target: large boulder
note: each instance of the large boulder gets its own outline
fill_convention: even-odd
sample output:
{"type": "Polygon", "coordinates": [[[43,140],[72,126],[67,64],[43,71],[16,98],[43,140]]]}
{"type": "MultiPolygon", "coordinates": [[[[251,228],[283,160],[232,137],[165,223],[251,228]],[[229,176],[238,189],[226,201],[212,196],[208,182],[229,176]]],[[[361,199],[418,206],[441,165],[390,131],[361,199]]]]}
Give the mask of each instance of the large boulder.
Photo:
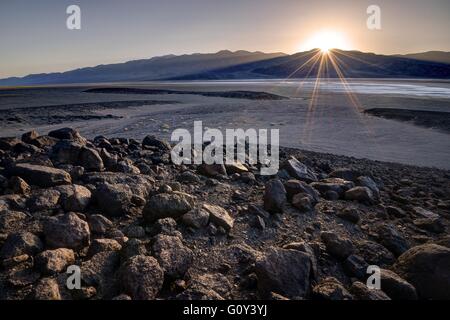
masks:
{"type": "Polygon", "coordinates": [[[153,254],[157,259],[164,272],[165,276],[169,277],[173,279],[180,278],[187,272],[193,261],[193,252],[188,247],[184,246],[180,238],[175,236],[160,234],[155,237],[155,239],[152,247],[153,251],[153,254]]]}
{"type": "Polygon", "coordinates": [[[86,139],[81,136],[79,132],[75,129],[71,128],[62,128],[60,129],[54,130],[48,133],[49,136],[57,139],[64,140],[68,140],[78,142],[84,144],[86,143],[86,139]]]}
{"type": "Polygon", "coordinates": [[[301,193],[308,194],[312,198],[314,203],[317,203],[319,200],[319,193],[314,188],[302,181],[291,179],[284,183],[284,186],[287,193],[287,196],[288,200],[292,200],[292,199],[296,194],[301,193]]]}
{"type": "Polygon", "coordinates": [[[97,186],[94,195],[96,202],[98,206],[102,211],[105,215],[114,217],[118,216],[122,216],[131,213],[135,207],[141,205],[140,199],[136,197],[133,191],[129,185],[123,184],[113,184],[105,183],[97,186]]]}
{"type": "Polygon", "coordinates": [[[307,166],[296,159],[296,158],[292,157],[292,158],[285,161],[282,165],[282,169],[284,169],[288,172],[290,176],[296,179],[309,183],[317,181],[317,177],[314,171],[307,166]]]}
{"type": "Polygon", "coordinates": [[[289,298],[305,298],[308,294],[310,285],[311,267],[311,259],[309,255],[303,252],[297,250],[285,249],[271,247],[267,250],[265,255],[255,263],[255,271],[257,278],[258,291],[262,297],[267,297],[273,292],[280,294],[289,298]]]}
{"type": "Polygon", "coordinates": [[[77,250],[84,248],[90,244],[90,232],[88,223],[81,219],[74,213],[68,213],[66,214],[49,218],[44,225],[44,233],[46,242],[49,247],[56,248],[67,248],[77,250]]]}
{"type": "Polygon", "coordinates": [[[375,196],[371,189],[367,187],[361,186],[357,186],[345,192],[345,199],[348,200],[353,200],[364,203],[369,204],[373,204],[377,201],[375,196]]]}
{"type": "Polygon", "coordinates": [[[99,154],[95,149],[87,147],[83,147],[80,152],[78,164],[84,167],[86,170],[91,171],[101,171],[105,168],[104,167],[103,161],[99,154]]]}
{"type": "Polygon", "coordinates": [[[30,184],[42,187],[50,187],[60,185],[69,184],[72,182],[70,174],[63,170],[51,167],[22,163],[20,163],[7,170],[8,174],[12,176],[18,176],[26,180],[30,184]]]}
{"type": "Polygon", "coordinates": [[[138,255],[130,258],[123,266],[121,272],[121,283],[124,291],[136,300],[151,300],[155,299],[157,295],[162,288],[164,280],[164,272],[155,258],[142,255],[138,255]]]}
{"type": "Polygon", "coordinates": [[[180,217],[189,211],[194,207],[195,202],[195,198],[191,195],[181,192],[174,192],[172,193],[164,193],[158,194],[150,198],[145,206],[143,210],[143,214],[144,218],[147,222],[153,222],[159,219],[171,217],[172,218],[176,218],[180,217]]]}
{"type": "Polygon", "coordinates": [[[388,224],[383,224],[378,226],[377,230],[378,236],[378,242],[384,246],[389,250],[396,256],[400,255],[409,249],[409,244],[407,240],[403,238],[396,228],[392,225],[388,224]]]}
{"type": "Polygon", "coordinates": [[[287,200],[287,197],[285,188],[280,180],[275,179],[268,182],[265,187],[264,200],[264,209],[272,213],[279,213],[283,211],[283,207],[287,200]]]}
{"type": "Polygon", "coordinates": [[[450,299],[450,249],[436,244],[426,244],[414,247],[405,252],[399,257],[397,262],[394,266],[395,272],[409,282],[415,287],[420,298],[425,299],[447,300],[450,299]]]}

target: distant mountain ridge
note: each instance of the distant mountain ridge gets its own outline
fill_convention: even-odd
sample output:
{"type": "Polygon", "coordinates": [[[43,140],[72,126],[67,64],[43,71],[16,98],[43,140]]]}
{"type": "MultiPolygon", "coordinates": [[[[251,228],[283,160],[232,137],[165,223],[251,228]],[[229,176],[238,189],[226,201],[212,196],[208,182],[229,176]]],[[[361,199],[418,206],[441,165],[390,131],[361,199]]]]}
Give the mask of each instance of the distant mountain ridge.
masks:
{"type": "MultiPolygon", "coordinates": [[[[319,63],[314,64],[312,57],[318,53],[318,49],[289,55],[282,53],[274,53],[252,52],[242,50],[234,52],[227,50],[207,54],[169,55],[125,62],[78,69],[60,73],[34,74],[20,78],[14,77],[0,80],[0,86],[31,85],[111,82],[130,81],[175,80],[221,80],[244,79],[297,78],[318,75],[319,63]]],[[[403,55],[381,55],[356,51],[347,51],[335,49],[332,52],[336,62],[341,66],[340,70],[345,77],[360,78],[421,78],[450,79],[450,53],[437,51],[423,53],[403,55]]],[[[340,76],[329,60],[319,76],[336,77],[340,76]]]]}

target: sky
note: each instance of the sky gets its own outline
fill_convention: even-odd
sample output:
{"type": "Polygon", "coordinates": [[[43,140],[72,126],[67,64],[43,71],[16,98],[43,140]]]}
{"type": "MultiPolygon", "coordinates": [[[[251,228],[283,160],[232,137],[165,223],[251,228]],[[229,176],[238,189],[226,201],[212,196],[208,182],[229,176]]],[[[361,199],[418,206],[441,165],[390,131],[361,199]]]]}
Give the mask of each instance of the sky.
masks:
{"type": "Polygon", "coordinates": [[[337,47],[384,54],[420,52],[432,50],[450,51],[450,0],[322,0],[309,1],[299,0],[47,0],[0,0],[0,78],[38,73],[64,71],[82,67],[121,62],[168,54],[203,53],[216,52],[224,49],[292,53],[306,50],[317,43],[317,35],[325,33],[338,35],[337,47]],[[70,5],[78,5],[81,9],[81,30],[69,30],[66,26],[66,8],[70,5]],[[378,5],[381,10],[381,30],[369,30],[366,25],[368,5],[378,5]]]}

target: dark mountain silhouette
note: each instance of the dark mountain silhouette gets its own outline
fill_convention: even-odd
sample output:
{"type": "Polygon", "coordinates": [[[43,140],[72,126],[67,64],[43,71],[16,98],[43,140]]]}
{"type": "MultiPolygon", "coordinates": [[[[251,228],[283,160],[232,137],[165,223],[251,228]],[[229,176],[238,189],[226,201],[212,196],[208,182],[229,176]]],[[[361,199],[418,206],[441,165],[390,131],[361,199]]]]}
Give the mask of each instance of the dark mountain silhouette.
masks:
{"type": "Polygon", "coordinates": [[[409,58],[419,60],[426,61],[443,63],[450,64],[450,52],[438,51],[427,51],[429,52],[418,53],[399,55],[396,56],[400,57],[409,58]]]}
{"type": "MultiPolygon", "coordinates": [[[[209,80],[242,79],[301,78],[308,76],[314,77],[319,74],[319,63],[315,63],[313,57],[320,54],[318,48],[310,51],[288,55],[281,53],[269,53],[241,51],[232,52],[226,50],[211,54],[171,55],[146,59],[79,69],[61,73],[35,74],[20,78],[11,78],[0,80],[0,85],[28,85],[51,84],[86,83],[133,81],[168,80],[209,80]]],[[[445,63],[445,55],[427,53],[404,56],[392,56],[356,51],[346,51],[335,49],[330,53],[333,59],[324,56],[320,77],[339,77],[338,73],[332,62],[338,64],[342,75],[349,78],[421,78],[450,79],[450,64],[445,63]],[[431,60],[439,58],[438,62],[431,60]]]]}

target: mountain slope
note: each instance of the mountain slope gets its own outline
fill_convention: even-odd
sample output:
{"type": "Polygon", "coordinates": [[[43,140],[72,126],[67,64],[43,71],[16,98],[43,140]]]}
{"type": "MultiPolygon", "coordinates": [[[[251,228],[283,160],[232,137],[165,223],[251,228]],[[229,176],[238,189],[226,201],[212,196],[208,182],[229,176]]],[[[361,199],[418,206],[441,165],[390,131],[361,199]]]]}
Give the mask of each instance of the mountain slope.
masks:
{"type": "Polygon", "coordinates": [[[233,52],[225,50],[210,54],[198,54],[182,55],[178,56],[172,55],[156,57],[150,59],[136,60],[123,63],[105,65],[101,65],[94,67],[83,68],[61,73],[35,74],[20,78],[16,77],[0,80],[0,85],[21,85],[75,83],[98,82],[129,81],[138,81],[162,79],[189,74],[198,73],[213,69],[221,68],[238,64],[266,60],[285,55],[282,53],[269,53],[241,51],[233,52]]]}
{"type": "Polygon", "coordinates": [[[334,49],[331,54],[331,58],[324,55],[322,68],[320,68],[320,60],[321,54],[318,49],[310,51],[276,58],[268,60],[243,64],[214,70],[198,74],[194,74],[173,78],[178,80],[223,79],[232,79],[251,78],[256,79],[279,78],[303,78],[307,76],[314,77],[318,75],[321,77],[338,77],[339,74],[333,64],[337,64],[342,75],[349,78],[437,78],[450,79],[450,65],[441,63],[417,60],[413,59],[394,56],[379,55],[371,53],[365,53],[357,51],[346,51],[334,49]]]}
{"type": "Polygon", "coordinates": [[[450,64],[450,52],[438,51],[427,51],[429,52],[417,53],[408,54],[400,55],[396,55],[399,57],[409,58],[418,60],[434,62],[450,64]]]}

